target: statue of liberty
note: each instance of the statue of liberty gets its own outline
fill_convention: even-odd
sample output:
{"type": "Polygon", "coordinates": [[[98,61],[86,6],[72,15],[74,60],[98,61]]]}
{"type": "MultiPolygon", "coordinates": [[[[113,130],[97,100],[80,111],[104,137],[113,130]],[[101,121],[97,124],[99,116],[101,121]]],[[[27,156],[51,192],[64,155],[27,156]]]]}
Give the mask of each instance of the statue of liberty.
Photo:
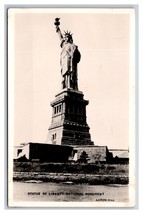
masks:
{"type": "Polygon", "coordinates": [[[66,31],[65,33],[64,31],[64,35],[62,35],[59,25],[60,25],[59,18],[56,18],[55,21],[56,31],[58,34],[60,38],[62,51],[61,52],[60,63],[61,67],[62,83],[62,88],[70,88],[76,90],[78,90],[77,73],[77,64],[79,63],[81,56],[77,46],[73,43],[73,40],[71,32],[66,31]]]}

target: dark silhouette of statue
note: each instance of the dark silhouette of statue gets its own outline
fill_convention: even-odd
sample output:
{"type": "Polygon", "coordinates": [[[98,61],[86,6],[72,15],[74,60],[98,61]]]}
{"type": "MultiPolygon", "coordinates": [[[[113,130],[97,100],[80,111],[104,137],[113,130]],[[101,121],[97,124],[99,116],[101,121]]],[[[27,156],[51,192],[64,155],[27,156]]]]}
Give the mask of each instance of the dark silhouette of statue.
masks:
{"type": "Polygon", "coordinates": [[[77,64],[79,63],[81,56],[77,46],[73,43],[73,40],[71,32],[65,31],[63,36],[59,27],[60,24],[59,19],[61,18],[56,18],[55,20],[56,32],[57,32],[59,36],[61,41],[61,45],[60,45],[62,49],[61,53],[60,62],[61,68],[62,82],[62,88],[70,88],[76,90],[78,90],[77,69],[77,64]]]}

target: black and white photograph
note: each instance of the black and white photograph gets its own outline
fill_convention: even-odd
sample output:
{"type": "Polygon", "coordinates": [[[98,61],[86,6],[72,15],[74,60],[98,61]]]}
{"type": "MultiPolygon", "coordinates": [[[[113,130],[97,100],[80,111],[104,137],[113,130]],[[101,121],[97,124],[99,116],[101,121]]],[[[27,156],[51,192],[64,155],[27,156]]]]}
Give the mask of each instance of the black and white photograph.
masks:
{"type": "Polygon", "coordinates": [[[131,8],[48,8],[9,8],[7,12],[8,20],[8,182],[8,206],[13,207],[135,207],[135,201],[135,10],[131,8]]]}

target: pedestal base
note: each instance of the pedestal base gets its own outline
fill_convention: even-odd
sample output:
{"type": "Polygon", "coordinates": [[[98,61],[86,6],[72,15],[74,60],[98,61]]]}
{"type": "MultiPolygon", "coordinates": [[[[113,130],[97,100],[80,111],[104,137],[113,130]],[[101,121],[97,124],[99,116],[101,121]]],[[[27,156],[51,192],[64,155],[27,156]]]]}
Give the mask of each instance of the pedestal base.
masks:
{"type": "Polygon", "coordinates": [[[49,128],[49,138],[51,142],[51,143],[55,144],[64,145],[69,145],[73,146],[80,145],[94,145],[94,144],[91,140],[89,129],[90,129],[87,123],[86,122],[86,106],[88,103],[88,101],[83,99],[83,93],[79,91],[71,89],[64,89],[61,93],[57,94],[55,99],[51,104],[53,111],[52,116],[52,120],[51,124],[49,128]]]}

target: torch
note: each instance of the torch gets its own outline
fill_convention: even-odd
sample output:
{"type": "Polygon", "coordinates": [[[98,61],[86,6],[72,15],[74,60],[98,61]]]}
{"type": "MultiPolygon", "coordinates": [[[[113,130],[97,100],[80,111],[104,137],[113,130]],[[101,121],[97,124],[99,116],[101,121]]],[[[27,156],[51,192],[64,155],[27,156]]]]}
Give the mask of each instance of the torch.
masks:
{"type": "Polygon", "coordinates": [[[59,19],[60,21],[60,18],[55,18],[55,22],[54,23],[56,27],[56,32],[58,32],[59,27],[60,23],[59,19]]]}

